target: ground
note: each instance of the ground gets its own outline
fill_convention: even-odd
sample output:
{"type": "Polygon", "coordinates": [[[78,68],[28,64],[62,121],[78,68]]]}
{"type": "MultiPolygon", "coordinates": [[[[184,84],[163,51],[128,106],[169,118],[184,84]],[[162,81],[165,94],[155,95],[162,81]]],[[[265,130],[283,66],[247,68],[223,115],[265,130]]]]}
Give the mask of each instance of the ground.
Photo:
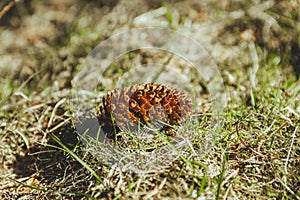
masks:
{"type": "MultiPolygon", "coordinates": [[[[0,85],[3,89],[0,92],[0,199],[165,199],[251,199],[300,199],[300,84],[299,80],[300,62],[300,1],[214,1],[200,2],[191,0],[183,1],[152,1],[138,0],[134,1],[116,0],[107,2],[103,0],[87,2],[77,0],[55,1],[13,1],[0,1],[0,85]],[[191,116],[199,119],[198,124],[178,133],[190,133],[191,148],[162,169],[144,174],[131,170],[121,170],[119,165],[105,165],[97,153],[81,143],[72,125],[73,120],[71,105],[74,78],[81,70],[83,64],[91,51],[101,42],[115,34],[136,28],[148,27],[150,26],[175,30],[201,44],[216,64],[224,85],[223,93],[226,94],[226,106],[222,111],[222,125],[214,138],[214,143],[201,153],[201,133],[210,133],[211,109],[204,108],[191,116]]],[[[97,88],[97,94],[103,95],[116,86],[117,79],[135,65],[149,65],[157,62],[169,64],[177,69],[186,69],[187,64],[178,57],[165,53],[141,50],[128,53],[117,59],[104,74],[106,82],[97,88]]],[[[209,97],[208,84],[188,70],[189,82],[205,101],[209,97]]]]}

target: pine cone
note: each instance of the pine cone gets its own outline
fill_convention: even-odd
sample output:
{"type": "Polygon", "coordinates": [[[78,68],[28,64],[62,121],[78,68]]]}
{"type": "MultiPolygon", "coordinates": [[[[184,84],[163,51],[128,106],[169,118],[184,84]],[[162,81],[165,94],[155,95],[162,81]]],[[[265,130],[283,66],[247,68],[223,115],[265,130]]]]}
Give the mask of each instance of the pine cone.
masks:
{"type": "Polygon", "coordinates": [[[103,97],[102,105],[100,107],[100,112],[97,116],[103,131],[107,134],[109,138],[113,138],[114,134],[124,130],[135,131],[146,125],[159,130],[166,130],[171,128],[170,125],[180,125],[192,112],[192,105],[191,100],[182,93],[175,89],[167,88],[165,85],[149,83],[144,85],[132,85],[134,86],[114,90],[103,97]]]}

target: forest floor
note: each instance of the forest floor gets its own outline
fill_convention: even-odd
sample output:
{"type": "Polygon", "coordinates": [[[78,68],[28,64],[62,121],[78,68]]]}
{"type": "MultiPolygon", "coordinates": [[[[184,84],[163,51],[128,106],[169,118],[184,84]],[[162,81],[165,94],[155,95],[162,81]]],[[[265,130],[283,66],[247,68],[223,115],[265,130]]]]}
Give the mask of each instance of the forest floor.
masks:
{"type": "MultiPolygon", "coordinates": [[[[275,0],[259,1],[209,1],[205,2],[189,0],[185,1],[138,1],[114,0],[107,3],[103,0],[87,2],[76,0],[59,1],[55,0],[43,1],[13,1],[8,0],[0,2],[0,107],[0,199],[198,199],[300,199],[300,54],[300,2],[275,0]],[[180,153],[168,164],[168,154],[159,160],[163,168],[142,173],[126,169],[116,163],[111,165],[104,164],[98,153],[83,144],[71,125],[73,109],[70,105],[74,88],[74,79],[80,72],[91,52],[100,42],[110,38],[116,34],[143,27],[159,27],[163,29],[173,30],[190,38],[205,49],[216,64],[223,89],[221,93],[226,95],[222,102],[221,122],[216,136],[211,128],[213,112],[212,108],[194,113],[192,117],[199,118],[198,124],[192,127],[187,127],[177,134],[189,133],[189,150],[180,153]],[[213,138],[207,149],[202,149],[201,143],[203,134],[213,134],[213,138]]],[[[188,85],[195,89],[200,96],[209,103],[211,92],[210,83],[205,82],[208,71],[204,68],[203,77],[193,75],[193,70],[187,70],[190,65],[178,56],[160,52],[137,49],[121,55],[102,73],[105,81],[96,88],[101,97],[116,86],[119,79],[136,66],[150,66],[156,63],[165,63],[188,77],[188,85]]],[[[179,50],[189,47],[187,43],[176,41],[179,50]]],[[[119,42],[120,47],[131,41],[119,42]]],[[[167,146],[171,144],[164,140],[167,146]]]]}

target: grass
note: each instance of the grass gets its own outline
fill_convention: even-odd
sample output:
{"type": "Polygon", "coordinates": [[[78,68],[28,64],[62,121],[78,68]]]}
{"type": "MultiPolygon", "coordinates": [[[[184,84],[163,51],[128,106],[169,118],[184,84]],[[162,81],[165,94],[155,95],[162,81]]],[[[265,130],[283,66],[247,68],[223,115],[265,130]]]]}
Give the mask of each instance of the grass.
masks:
{"type": "MultiPolygon", "coordinates": [[[[209,106],[198,113],[194,113],[195,124],[188,124],[179,129],[178,133],[186,136],[190,142],[183,151],[178,151],[170,136],[166,137],[159,133],[157,138],[159,145],[152,141],[138,140],[133,132],[124,134],[123,141],[134,146],[129,150],[120,145],[123,149],[104,147],[113,153],[112,160],[102,161],[108,155],[107,151],[99,149],[99,143],[95,140],[86,145],[74,132],[70,115],[72,106],[67,104],[72,96],[71,80],[78,71],[88,52],[100,41],[120,30],[124,24],[114,21],[118,25],[112,26],[112,21],[124,15],[130,18],[128,13],[135,13],[120,9],[123,5],[117,4],[110,7],[102,7],[92,3],[87,5],[74,7],[79,16],[68,14],[68,18],[74,18],[72,22],[60,21],[66,31],[60,39],[61,33],[48,44],[47,39],[36,33],[36,44],[44,44],[37,48],[30,44],[16,47],[13,42],[7,50],[4,43],[0,50],[24,61],[24,65],[10,70],[10,65],[1,66],[0,85],[3,89],[0,94],[0,198],[5,199],[30,198],[43,199],[171,199],[179,198],[186,199],[204,198],[209,199],[300,199],[300,159],[300,111],[300,84],[288,58],[295,56],[285,49],[294,41],[287,41],[299,32],[299,26],[296,22],[299,14],[297,9],[292,10],[293,16],[288,17],[286,10],[294,8],[276,4],[263,11],[268,20],[271,16],[282,29],[271,29],[267,33],[270,40],[259,37],[260,25],[265,26],[264,19],[256,18],[247,13],[253,5],[249,2],[237,3],[225,1],[223,5],[212,2],[201,5],[208,12],[186,3],[180,2],[181,7],[173,7],[167,3],[158,6],[165,6],[168,10],[160,19],[172,24],[172,28],[189,30],[188,23],[193,30],[202,31],[195,16],[195,12],[213,26],[218,21],[220,27],[212,34],[210,42],[202,41],[219,66],[227,97],[227,106],[222,115],[223,125],[217,135],[213,137],[213,144],[205,146],[205,135],[211,135],[210,123],[213,116],[209,106]],[[164,154],[158,161],[165,164],[161,168],[143,173],[125,169],[140,161],[140,158],[130,157],[132,152],[146,153],[159,152],[162,146],[174,153],[169,155],[164,154]],[[241,35],[245,29],[253,29],[256,41],[244,39],[241,35]],[[244,18],[234,14],[241,10],[246,12],[244,18]],[[194,14],[184,9],[191,7],[195,10],[194,14]],[[211,15],[212,7],[216,10],[215,15],[211,15]],[[273,44],[279,44],[278,48],[272,48],[273,44]],[[28,55],[24,53],[29,45],[28,55]],[[235,4],[226,8],[225,4],[235,4]],[[292,33],[290,37],[284,37],[288,33],[292,33]],[[16,51],[9,51],[14,46],[16,51]],[[219,53],[213,49],[221,49],[219,53]],[[98,21],[99,15],[104,16],[98,21]]],[[[139,64],[150,64],[156,61],[186,70],[187,62],[180,62],[179,58],[157,52],[145,52],[141,50],[129,53],[116,60],[105,73],[105,78],[115,85],[118,78],[132,66],[139,64]]],[[[203,98],[204,105],[208,104],[206,86],[195,74],[191,72],[190,81],[203,98]]],[[[37,10],[43,8],[43,3],[32,3],[33,12],[42,14],[37,10]]],[[[145,3],[141,8],[132,18],[150,10],[145,3]]],[[[12,36],[19,30],[25,32],[26,23],[18,29],[9,31],[12,36]]],[[[50,8],[57,14],[64,6],[50,8]]],[[[108,89],[99,85],[99,93],[108,89]]],[[[198,40],[198,35],[191,32],[191,36],[198,40]]],[[[18,36],[27,39],[30,35],[18,36]]],[[[151,157],[146,157],[146,165],[151,157]]],[[[126,4],[127,9],[133,9],[126,4]]],[[[45,21],[52,15],[47,15],[45,21]]]]}

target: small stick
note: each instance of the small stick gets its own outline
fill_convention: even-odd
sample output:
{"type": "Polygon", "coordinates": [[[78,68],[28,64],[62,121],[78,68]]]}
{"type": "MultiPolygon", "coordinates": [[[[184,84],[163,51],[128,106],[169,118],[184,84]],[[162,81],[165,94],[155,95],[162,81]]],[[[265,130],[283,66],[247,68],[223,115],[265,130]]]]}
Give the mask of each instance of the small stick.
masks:
{"type": "Polygon", "coordinates": [[[273,138],[276,133],[278,132],[287,125],[288,125],[288,124],[287,120],[286,122],[282,124],[279,128],[272,132],[269,136],[269,138],[273,138]]]}
{"type": "Polygon", "coordinates": [[[14,0],[12,1],[7,5],[0,11],[0,20],[16,3],[16,1],[14,0]]]}
{"type": "Polygon", "coordinates": [[[288,153],[286,160],[285,167],[285,173],[287,174],[288,173],[287,168],[288,168],[288,164],[290,156],[290,154],[292,150],[293,145],[296,135],[297,129],[298,131],[298,126],[297,126],[294,131],[292,135],[292,139],[290,147],[288,153]]]}

